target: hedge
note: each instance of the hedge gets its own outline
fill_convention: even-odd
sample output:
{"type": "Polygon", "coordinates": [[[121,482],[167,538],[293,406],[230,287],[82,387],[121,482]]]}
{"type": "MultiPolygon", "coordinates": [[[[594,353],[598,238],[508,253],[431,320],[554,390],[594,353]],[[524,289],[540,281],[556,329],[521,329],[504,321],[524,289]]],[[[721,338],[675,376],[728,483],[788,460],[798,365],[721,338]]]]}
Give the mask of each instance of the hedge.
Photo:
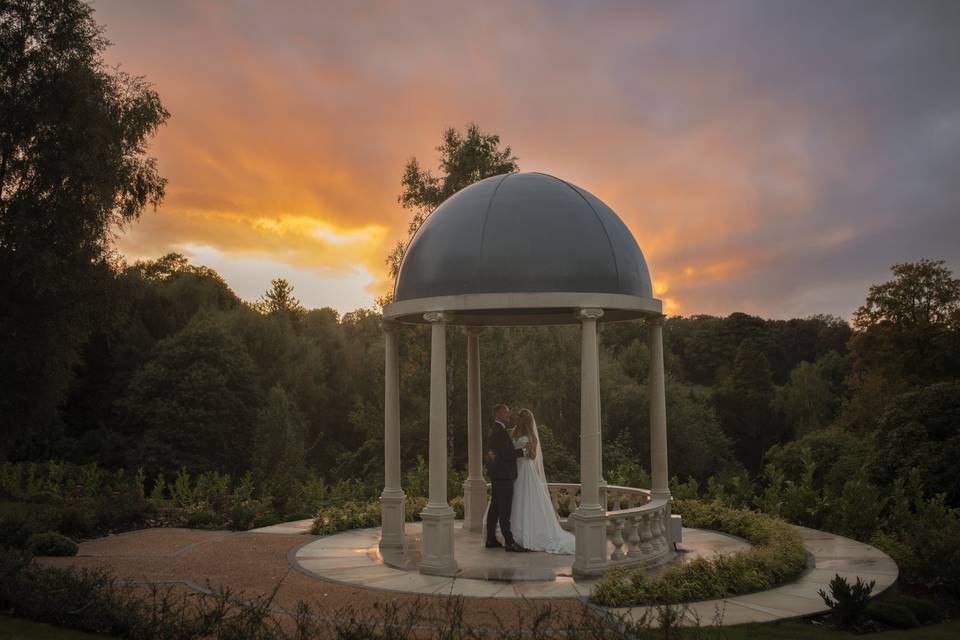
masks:
{"type": "Polygon", "coordinates": [[[747,539],[755,546],[745,552],[697,559],[690,562],[673,564],[655,575],[649,575],[641,569],[615,569],[604,575],[589,595],[592,603],[615,607],[645,604],[672,604],[733,596],[768,589],[797,577],[807,567],[807,557],[799,534],[782,519],[747,510],[731,508],[717,502],[683,500],[674,502],[673,511],[682,514],[685,526],[719,531],[747,539]]]}
{"type": "MultiPolygon", "coordinates": [[[[310,532],[315,535],[330,535],[347,530],[367,528],[381,526],[381,508],[378,499],[363,502],[349,501],[337,506],[331,506],[321,509],[315,517],[310,532]]],[[[420,520],[420,512],[426,507],[427,499],[422,497],[412,496],[407,496],[405,502],[405,521],[411,522],[420,520]]],[[[463,498],[458,496],[450,500],[450,504],[453,508],[457,518],[464,518],[463,498]]]]}

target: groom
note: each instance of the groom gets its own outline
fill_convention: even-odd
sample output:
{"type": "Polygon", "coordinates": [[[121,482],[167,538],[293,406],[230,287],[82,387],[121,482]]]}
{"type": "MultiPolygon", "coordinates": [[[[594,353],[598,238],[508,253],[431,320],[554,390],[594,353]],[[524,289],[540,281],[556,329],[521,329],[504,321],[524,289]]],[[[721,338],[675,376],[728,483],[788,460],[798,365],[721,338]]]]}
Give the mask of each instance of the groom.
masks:
{"type": "Polygon", "coordinates": [[[486,530],[486,548],[505,547],[505,551],[516,552],[528,551],[513,540],[510,523],[513,495],[514,482],[518,475],[517,460],[527,455],[527,449],[516,449],[511,438],[506,429],[506,425],[510,415],[510,408],[500,403],[494,409],[494,424],[488,438],[487,467],[492,486],[492,495],[487,515],[486,530]],[[504,546],[497,539],[495,533],[498,522],[504,539],[504,546]]]}

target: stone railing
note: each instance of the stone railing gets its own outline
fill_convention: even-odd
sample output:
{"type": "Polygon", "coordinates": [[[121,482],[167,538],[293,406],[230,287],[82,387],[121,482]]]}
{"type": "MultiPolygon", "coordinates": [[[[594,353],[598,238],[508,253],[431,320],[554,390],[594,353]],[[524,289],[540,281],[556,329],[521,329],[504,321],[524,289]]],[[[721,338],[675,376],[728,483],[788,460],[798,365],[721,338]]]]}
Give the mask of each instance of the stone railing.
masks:
{"type": "MultiPolygon", "coordinates": [[[[600,489],[606,496],[607,507],[605,516],[609,554],[608,566],[638,566],[658,564],[669,557],[672,551],[670,527],[670,503],[668,499],[653,499],[649,490],[607,484],[600,489]]],[[[559,516],[564,529],[573,531],[573,523],[560,514],[563,505],[569,513],[576,511],[581,485],[574,483],[547,483],[552,503],[559,516]]]]}

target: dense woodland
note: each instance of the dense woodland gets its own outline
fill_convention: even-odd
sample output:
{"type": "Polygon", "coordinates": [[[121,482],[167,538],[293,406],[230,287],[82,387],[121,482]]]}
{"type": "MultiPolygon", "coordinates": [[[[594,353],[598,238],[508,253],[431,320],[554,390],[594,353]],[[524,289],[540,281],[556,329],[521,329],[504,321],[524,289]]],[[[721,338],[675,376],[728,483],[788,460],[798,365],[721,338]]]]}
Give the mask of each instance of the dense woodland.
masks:
{"type": "MultiPolygon", "coordinates": [[[[71,498],[58,464],[47,464],[42,488],[32,462],[60,461],[125,472],[161,500],[170,496],[156,479],[215,471],[249,492],[276,497],[276,518],[291,514],[280,498],[287,487],[349,485],[353,496],[372,499],[383,486],[383,338],[376,308],[346,313],[302,307],[291,284],[277,279],[255,304],[241,300],[218,274],[177,254],[130,264],[112,250],[112,235],[163,199],[165,184],[147,150],[149,139],[169,116],[149,83],[107,67],[100,58],[106,43],[86,4],[21,1],[5,4],[0,56],[3,72],[0,153],[0,457],[4,472],[1,498],[26,501],[54,487],[52,501],[71,498]]],[[[669,463],[677,497],[705,496],[873,541],[896,556],[908,584],[960,591],[960,466],[960,282],[941,261],[922,260],[894,266],[888,280],[870,288],[852,321],[827,315],[776,321],[747,315],[670,317],[665,326],[669,463]]],[[[579,329],[571,327],[489,329],[481,338],[483,405],[499,402],[532,409],[540,423],[549,479],[578,479],[579,405],[579,329]]],[[[643,485],[649,453],[646,327],[640,322],[602,324],[601,380],[604,475],[609,483],[643,485]]],[[[437,176],[412,159],[402,174],[399,203],[412,211],[411,236],[430,210],[450,194],[479,179],[520,168],[510,148],[472,124],[463,135],[451,128],[442,139],[437,176]]],[[[423,328],[403,328],[401,335],[401,445],[408,494],[422,493],[428,430],[429,336],[423,328]]],[[[448,406],[451,495],[457,491],[466,457],[465,337],[452,327],[448,332],[448,406]]],[[[403,241],[386,260],[394,273],[403,259],[403,241]]]]}

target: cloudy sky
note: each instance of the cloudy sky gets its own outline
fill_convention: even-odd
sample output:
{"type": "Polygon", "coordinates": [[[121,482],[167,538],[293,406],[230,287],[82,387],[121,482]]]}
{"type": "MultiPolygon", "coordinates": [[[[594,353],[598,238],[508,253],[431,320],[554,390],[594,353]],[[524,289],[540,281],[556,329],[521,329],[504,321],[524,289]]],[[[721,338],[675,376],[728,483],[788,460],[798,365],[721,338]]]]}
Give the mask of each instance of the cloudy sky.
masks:
{"type": "Polygon", "coordinates": [[[175,250],[218,270],[242,297],[255,300],[273,277],[287,277],[306,306],[333,306],[342,312],[368,306],[389,287],[382,259],[404,233],[409,214],[396,203],[403,164],[411,155],[432,167],[443,128],[475,122],[512,146],[523,170],[550,172],[590,190],[617,211],[634,233],[649,263],[657,291],[669,312],[725,314],[738,310],[781,319],[827,312],[849,318],[871,284],[887,280],[889,265],[926,257],[944,260],[960,274],[960,2],[807,1],[589,2],[251,2],[94,0],[96,15],[113,43],[107,61],[152,81],[173,116],[151,146],[169,183],[166,202],[126,230],[117,246],[129,259],[150,258],[175,250]]]}

